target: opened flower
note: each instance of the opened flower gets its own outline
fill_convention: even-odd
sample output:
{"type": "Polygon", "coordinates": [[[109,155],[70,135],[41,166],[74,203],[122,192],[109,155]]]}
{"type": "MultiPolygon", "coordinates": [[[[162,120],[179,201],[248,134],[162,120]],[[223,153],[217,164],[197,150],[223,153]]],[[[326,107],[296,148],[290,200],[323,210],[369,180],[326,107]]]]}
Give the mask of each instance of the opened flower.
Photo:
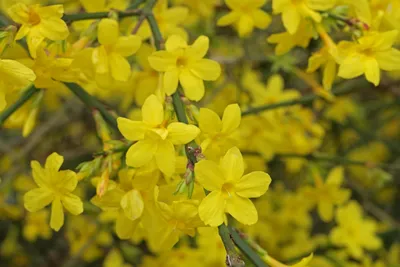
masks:
{"type": "Polygon", "coordinates": [[[35,183],[40,187],[28,191],[24,196],[24,207],[30,212],[35,212],[42,209],[51,203],[52,204],[51,211],[50,227],[56,231],[58,231],[64,223],[64,208],[68,210],[71,214],[76,215],[83,213],[83,204],[80,198],[72,193],[76,188],[78,181],[76,173],[70,170],[60,171],[59,170],[64,160],[63,157],[56,153],[52,153],[46,160],[44,168],[43,169],[38,161],[31,161],[32,173],[35,183]]]}
{"type": "Polygon", "coordinates": [[[225,155],[218,164],[213,161],[207,160],[203,160],[195,165],[195,172],[197,182],[210,192],[202,201],[199,207],[199,215],[205,224],[215,227],[221,225],[224,221],[225,213],[228,213],[241,223],[248,225],[255,224],[258,219],[258,214],[256,209],[250,198],[256,198],[262,196],[268,189],[271,180],[270,176],[266,173],[258,171],[252,172],[243,176],[244,170],[244,165],[242,155],[237,147],[232,147],[225,155]]]}
{"type": "Polygon", "coordinates": [[[204,96],[205,89],[203,80],[210,81],[214,81],[220,76],[221,70],[220,65],[216,62],[212,60],[203,58],[207,53],[209,46],[209,38],[205,36],[199,36],[192,45],[188,45],[186,41],[181,37],[177,35],[172,35],[166,42],[166,51],[155,51],[149,58],[150,66],[156,70],[163,73],[163,87],[167,95],[171,95],[178,89],[178,83],[180,83],[185,93],[185,96],[191,100],[198,101],[204,96]]]}

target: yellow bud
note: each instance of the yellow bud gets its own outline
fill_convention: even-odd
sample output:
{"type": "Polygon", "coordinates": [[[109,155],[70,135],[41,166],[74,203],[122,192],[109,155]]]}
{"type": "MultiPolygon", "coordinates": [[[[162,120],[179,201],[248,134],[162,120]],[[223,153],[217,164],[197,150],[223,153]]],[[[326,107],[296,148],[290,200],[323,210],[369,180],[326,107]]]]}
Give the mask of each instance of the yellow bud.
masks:
{"type": "Polygon", "coordinates": [[[102,197],[104,195],[108,188],[109,182],[109,170],[107,167],[104,172],[102,174],[100,180],[97,185],[96,190],[96,194],[100,197],[102,197]]]}
{"type": "Polygon", "coordinates": [[[28,117],[24,124],[22,133],[23,137],[27,137],[32,131],[34,128],[36,124],[36,120],[38,113],[38,108],[33,108],[35,109],[32,109],[28,116],[28,117]]]}

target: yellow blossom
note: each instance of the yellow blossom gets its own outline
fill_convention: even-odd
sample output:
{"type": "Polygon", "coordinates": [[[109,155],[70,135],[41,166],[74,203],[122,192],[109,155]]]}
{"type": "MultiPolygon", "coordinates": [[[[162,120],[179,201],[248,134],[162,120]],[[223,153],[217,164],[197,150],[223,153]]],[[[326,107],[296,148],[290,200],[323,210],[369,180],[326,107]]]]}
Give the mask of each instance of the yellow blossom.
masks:
{"type": "Polygon", "coordinates": [[[224,214],[228,213],[241,223],[249,225],[257,222],[258,218],[257,210],[252,202],[249,198],[254,198],[259,197],[264,194],[267,190],[271,181],[270,176],[263,172],[255,171],[243,176],[244,170],[244,165],[242,155],[237,147],[232,147],[221,160],[219,164],[209,160],[203,160],[195,165],[196,181],[210,192],[202,201],[199,207],[199,215],[206,225],[214,226],[218,226],[224,222],[224,214]]]}
{"type": "Polygon", "coordinates": [[[225,154],[228,149],[234,146],[237,141],[237,137],[234,136],[240,124],[241,117],[241,113],[240,108],[237,104],[231,104],[226,107],[223,116],[221,120],[217,114],[211,110],[206,108],[201,108],[198,120],[199,122],[199,127],[205,139],[201,142],[202,153],[208,158],[218,158],[225,154]]]}
{"type": "Polygon", "coordinates": [[[9,8],[8,11],[9,16],[17,23],[22,25],[19,30],[15,38],[18,41],[27,35],[27,42],[30,53],[32,57],[36,58],[36,51],[39,46],[46,38],[54,41],[63,40],[67,38],[69,34],[68,28],[65,22],[60,18],[63,16],[64,10],[63,5],[55,5],[42,7],[39,5],[32,5],[28,6],[23,3],[17,3],[9,8]]]}
{"type": "Polygon", "coordinates": [[[359,260],[364,254],[364,249],[371,250],[376,250],[382,246],[381,240],[377,237],[377,223],[371,219],[364,219],[360,205],[356,201],[351,201],[346,205],[339,208],[336,213],[336,220],[338,224],[330,233],[330,238],[333,244],[345,247],[349,254],[359,260]]]}
{"type": "Polygon", "coordinates": [[[149,62],[152,68],[163,73],[163,87],[167,95],[171,95],[177,90],[179,81],[183,89],[186,97],[191,100],[198,101],[204,96],[204,85],[203,80],[212,81],[216,80],[220,76],[221,70],[220,65],[216,62],[212,60],[203,58],[207,53],[209,46],[209,38],[205,36],[199,36],[192,45],[188,45],[186,41],[179,36],[173,34],[166,42],[166,51],[155,51],[149,58],[149,62]]]}
{"type": "Polygon", "coordinates": [[[127,165],[137,168],[143,166],[153,160],[155,160],[157,166],[165,175],[170,176],[175,172],[176,157],[174,145],[181,145],[186,144],[193,140],[199,134],[200,130],[195,125],[189,125],[179,122],[173,122],[169,124],[164,117],[164,109],[162,104],[155,95],[150,95],[146,100],[142,108],[142,115],[143,121],[133,121],[126,118],[119,117],[117,121],[119,130],[126,139],[137,142],[130,147],[126,155],[126,161],[127,165]]]}
{"type": "Polygon", "coordinates": [[[46,210],[42,210],[37,212],[27,214],[26,221],[24,226],[23,233],[24,237],[29,241],[32,242],[36,241],[37,238],[40,237],[44,239],[50,239],[52,235],[52,233],[48,223],[49,212],[46,210]]]}
{"type": "Polygon", "coordinates": [[[314,72],[319,68],[322,66],[323,72],[323,79],[322,81],[324,89],[329,90],[331,89],[333,83],[335,78],[336,78],[337,70],[336,62],[334,58],[329,52],[327,47],[324,47],[312,55],[309,59],[307,72],[314,72]]]}
{"type": "Polygon", "coordinates": [[[97,75],[95,80],[101,85],[106,85],[112,83],[113,80],[127,82],[131,73],[131,67],[126,57],[133,55],[140,48],[141,42],[141,37],[134,35],[120,36],[119,31],[119,25],[117,21],[109,18],[101,20],[98,26],[98,40],[101,45],[93,50],[92,57],[92,61],[95,67],[97,75]]]}
{"type": "Polygon", "coordinates": [[[380,83],[380,69],[388,71],[400,70],[400,51],[392,47],[397,37],[399,31],[396,30],[379,33],[381,32],[370,32],[358,39],[357,43],[353,42],[343,41],[339,43],[338,48],[339,53],[336,59],[339,65],[339,71],[338,76],[347,79],[351,79],[359,76],[365,74],[366,79],[376,86],[380,83]]]}
{"type": "Polygon", "coordinates": [[[284,25],[286,29],[290,34],[294,34],[298,29],[302,21],[306,18],[310,18],[316,22],[321,22],[322,18],[320,14],[316,11],[321,11],[326,10],[333,7],[337,0],[273,0],[272,3],[273,11],[276,15],[282,13],[282,20],[284,25]]]}
{"type": "Polygon", "coordinates": [[[45,166],[43,169],[38,161],[31,161],[32,172],[33,178],[39,187],[28,191],[24,196],[24,205],[27,210],[31,212],[35,212],[40,210],[51,203],[52,203],[50,224],[51,228],[58,231],[64,223],[64,215],[63,206],[71,213],[75,215],[81,214],[83,211],[83,204],[80,198],[71,192],[76,188],[78,182],[76,173],[70,170],[60,171],[59,170],[64,160],[62,156],[61,156],[56,153],[52,153],[46,160],[45,166]]]}
{"type": "Polygon", "coordinates": [[[247,36],[253,32],[254,27],[261,29],[266,29],[271,22],[271,18],[266,12],[261,9],[266,2],[266,0],[250,0],[246,1],[234,0],[225,0],[225,2],[232,11],[220,18],[217,23],[218,26],[225,26],[233,24],[235,25],[238,31],[240,37],[247,36]]]}

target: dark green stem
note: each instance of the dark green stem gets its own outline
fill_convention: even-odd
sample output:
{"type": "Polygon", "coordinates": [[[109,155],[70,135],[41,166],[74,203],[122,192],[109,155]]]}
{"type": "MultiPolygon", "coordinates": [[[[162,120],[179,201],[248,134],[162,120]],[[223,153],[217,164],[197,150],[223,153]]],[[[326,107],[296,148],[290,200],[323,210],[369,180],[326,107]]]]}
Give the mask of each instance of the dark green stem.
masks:
{"type": "Polygon", "coordinates": [[[93,109],[94,109],[98,110],[103,117],[105,121],[117,131],[118,131],[118,128],[116,118],[112,115],[109,112],[105,106],[99,101],[95,98],[89,94],[82,88],[77,84],[73,83],[65,83],[68,88],[87,106],[93,109]]]}
{"type": "Polygon", "coordinates": [[[0,128],[6,120],[15,112],[25,103],[30,99],[37,93],[41,90],[39,89],[38,89],[32,85],[32,86],[27,89],[16,102],[3,111],[0,115],[0,128]]]}
{"type": "Polygon", "coordinates": [[[234,228],[230,227],[229,228],[229,233],[237,247],[248,257],[255,266],[260,267],[268,267],[268,266],[261,258],[255,250],[253,250],[249,244],[244,240],[234,228]]]}
{"type": "Polygon", "coordinates": [[[228,228],[225,224],[222,224],[222,225],[218,227],[219,233],[225,247],[227,254],[226,261],[226,265],[229,266],[236,267],[240,267],[245,266],[245,262],[241,259],[236,250],[235,244],[232,241],[231,235],[228,228]]]}
{"type": "Polygon", "coordinates": [[[128,7],[128,10],[135,9],[137,9],[141,4],[145,2],[145,0],[138,0],[136,1],[128,7]]]}
{"type": "MultiPolygon", "coordinates": [[[[87,20],[98,19],[108,18],[110,14],[110,12],[94,12],[92,13],[83,13],[67,14],[63,14],[65,15],[61,18],[67,23],[75,21],[87,20]]],[[[138,16],[143,13],[142,12],[142,11],[138,9],[134,9],[132,10],[120,11],[116,11],[116,14],[117,12],[119,18],[123,18],[133,16],[138,16]]]]}

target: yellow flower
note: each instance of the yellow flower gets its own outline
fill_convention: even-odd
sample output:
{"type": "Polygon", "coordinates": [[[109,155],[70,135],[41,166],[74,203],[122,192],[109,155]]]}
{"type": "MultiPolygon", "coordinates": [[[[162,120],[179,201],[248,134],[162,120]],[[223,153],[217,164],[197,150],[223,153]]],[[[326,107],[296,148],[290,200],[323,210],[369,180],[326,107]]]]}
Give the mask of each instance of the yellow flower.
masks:
{"type": "Polygon", "coordinates": [[[92,61],[95,67],[97,75],[96,80],[100,85],[113,83],[112,80],[127,82],[131,74],[131,67],[126,57],[133,55],[140,48],[141,42],[141,38],[135,35],[123,36],[119,36],[119,25],[117,21],[109,18],[101,20],[98,26],[98,40],[101,45],[93,50],[92,57],[92,61]]]}
{"type": "Polygon", "coordinates": [[[336,76],[337,70],[336,62],[334,58],[329,52],[327,47],[325,46],[319,51],[313,54],[309,59],[307,72],[314,72],[319,68],[322,66],[323,72],[323,86],[326,90],[330,90],[336,76]]]}
{"type": "Polygon", "coordinates": [[[271,18],[266,12],[261,9],[266,2],[266,0],[250,0],[246,1],[234,0],[225,0],[226,4],[232,11],[220,18],[217,23],[218,26],[226,26],[234,23],[238,31],[240,37],[247,36],[253,32],[254,27],[261,29],[266,29],[271,22],[271,18]]]}
{"type": "Polygon", "coordinates": [[[350,190],[346,189],[341,189],[340,187],[343,181],[344,172],[343,167],[336,167],[330,171],[327,178],[325,184],[322,180],[319,173],[315,170],[312,174],[315,180],[315,188],[305,188],[305,192],[309,199],[313,201],[317,204],[318,210],[319,215],[324,222],[328,222],[333,219],[334,209],[334,205],[341,205],[349,199],[350,195],[350,190]]]}
{"type": "Polygon", "coordinates": [[[28,191],[24,196],[24,207],[30,212],[35,212],[52,203],[52,207],[50,223],[50,227],[56,231],[58,231],[64,223],[64,214],[63,207],[65,207],[68,211],[74,215],[82,214],[83,210],[83,204],[80,198],[71,192],[77,187],[78,180],[75,172],[69,170],[59,171],[60,168],[64,160],[62,156],[54,152],[46,160],[45,166],[43,169],[38,161],[31,161],[32,173],[35,183],[40,187],[28,191]]]}
{"type": "Polygon", "coordinates": [[[44,239],[50,239],[52,234],[51,230],[48,225],[48,220],[49,214],[47,210],[41,210],[41,211],[34,213],[28,213],[26,219],[26,221],[24,225],[23,232],[24,237],[29,241],[32,242],[36,241],[37,238],[40,237],[44,239]]]}
{"type": "Polygon", "coordinates": [[[103,266],[104,267],[129,267],[132,265],[124,263],[124,259],[121,253],[118,249],[112,249],[107,255],[104,261],[103,266]]]}
{"type": "Polygon", "coordinates": [[[67,25],[61,18],[63,16],[64,10],[63,5],[55,5],[42,7],[39,5],[32,5],[28,6],[22,3],[17,3],[9,8],[8,11],[9,16],[17,23],[22,24],[15,38],[18,41],[27,35],[27,42],[30,53],[32,57],[36,58],[36,50],[45,38],[55,41],[60,40],[64,40],[68,37],[69,33],[67,25]]]}
{"type": "Polygon", "coordinates": [[[12,92],[15,90],[21,89],[25,87],[35,80],[36,76],[34,72],[30,69],[22,64],[14,60],[0,59],[0,111],[5,108],[6,104],[5,94],[12,92]]]}
{"type": "Polygon", "coordinates": [[[330,239],[334,245],[345,246],[349,254],[355,258],[360,259],[364,254],[363,249],[375,250],[381,247],[382,243],[377,234],[377,223],[370,219],[364,219],[361,208],[357,202],[351,201],[345,206],[338,208],[336,215],[336,220],[338,224],[330,233],[330,239]]]}
{"type": "Polygon", "coordinates": [[[155,51],[149,58],[149,62],[152,68],[160,72],[163,72],[163,87],[167,95],[172,95],[177,89],[179,81],[182,86],[186,96],[191,100],[198,101],[204,96],[204,85],[203,80],[212,81],[216,80],[220,76],[221,70],[220,65],[215,61],[207,59],[203,59],[207,52],[209,47],[209,38],[205,36],[201,36],[197,38],[193,45],[188,45],[184,39],[176,35],[172,35],[166,42],[166,51],[155,51]]]}
{"type": "Polygon", "coordinates": [[[218,226],[224,222],[224,216],[225,212],[230,214],[241,223],[248,225],[256,223],[258,219],[257,209],[249,198],[254,198],[259,197],[264,194],[267,190],[271,181],[270,176],[263,172],[255,171],[243,176],[244,170],[244,165],[242,155],[237,147],[232,147],[221,160],[219,164],[209,160],[203,160],[195,165],[196,181],[207,190],[211,191],[202,201],[199,207],[199,213],[200,217],[206,225],[214,226],[218,226]]]}
{"type": "Polygon", "coordinates": [[[175,168],[176,158],[174,145],[181,145],[186,144],[196,138],[200,131],[196,126],[177,122],[173,122],[168,125],[168,121],[164,117],[164,109],[162,104],[158,98],[154,95],[150,95],[146,100],[142,108],[142,115],[143,121],[133,121],[126,118],[119,117],[117,120],[119,130],[126,139],[137,142],[130,147],[126,155],[126,161],[127,165],[137,168],[145,165],[155,159],[157,166],[165,175],[170,176],[175,172],[175,168]]]}
{"type": "Polygon", "coordinates": [[[270,43],[276,43],[275,51],[276,55],[282,55],[288,52],[295,47],[298,46],[305,48],[308,46],[310,41],[313,36],[313,31],[312,26],[309,22],[305,21],[301,22],[296,32],[292,34],[288,32],[276,33],[277,34],[272,34],[266,39],[270,43]]]}
{"type": "Polygon", "coordinates": [[[338,56],[336,60],[340,66],[338,76],[347,79],[351,79],[359,76],[365,74],[366,79],[376,86],[380,83],[380,69],[388,71],[400,70],[400,51],[392,47],[397,37],[399,31],[396,30],[379,33],[381,32],[371,32],[358,39],[357,43],[345,41],[340,42],[338,46],[338,56]]]}
{"type": "Polygon", "coordinates": [[[226,107],[221,121],[218,115],[213,111],[209,109],[205,108],[201,108],[198,121],[199,121],[199,127],[205,139],[201,142],[202,151],[207,158],[218,158],[225,154],[228,149],[234,146],[237,140],[234,135],[240,124],[241,118],[241,114],[240,107],[236,104],[231,104],[226,107]]]}
{"type": "Polygon", "coordinates": [[[284,25],[286,29],[290,34],[294,34],[298,29],[301,22],[306,18],[310,18],[316,22],[321,22],[322,18],[320,14],[316,10],[321,11],[326,10],[332,8],[335,4],[337,0],[273,0],[272,5],[274,14],[278,14],[282,13],[282,20],[284,25]]]}

